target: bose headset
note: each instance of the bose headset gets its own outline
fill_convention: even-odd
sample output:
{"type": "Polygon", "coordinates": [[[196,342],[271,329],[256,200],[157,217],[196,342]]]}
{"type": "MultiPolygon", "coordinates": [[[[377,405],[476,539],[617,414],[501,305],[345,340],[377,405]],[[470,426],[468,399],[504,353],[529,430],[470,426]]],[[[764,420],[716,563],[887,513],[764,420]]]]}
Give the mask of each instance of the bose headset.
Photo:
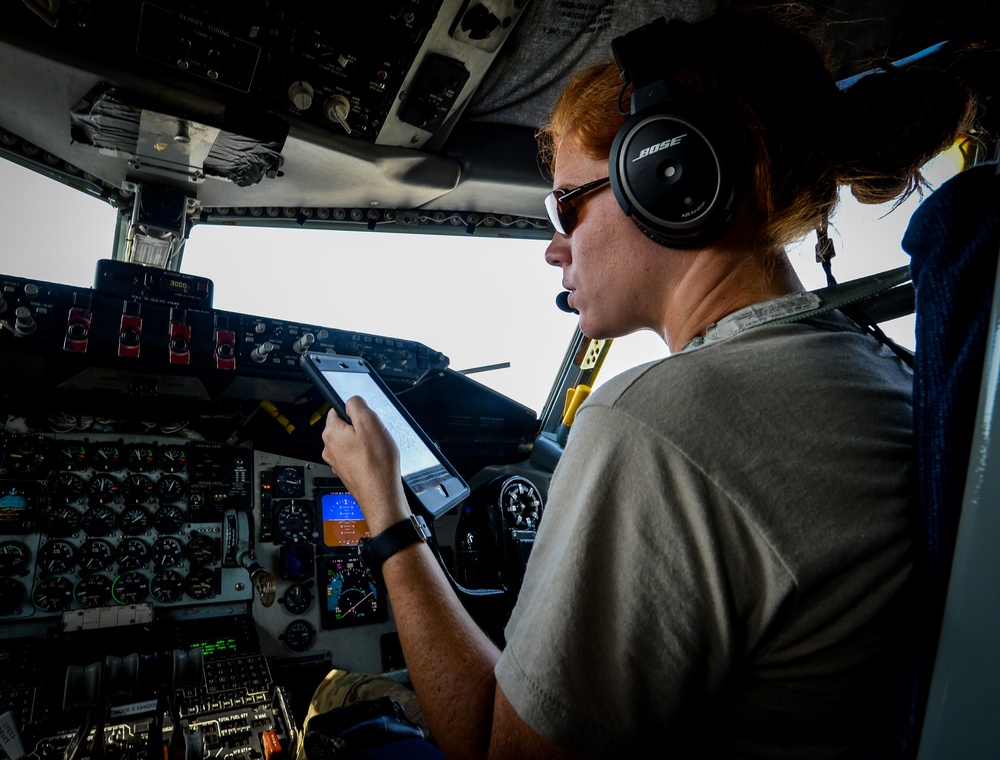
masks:
{"type": "Polygon", "coordinates": [[[673,101],[666,84],[664,59],[671,47],[666,19],[662,17],[611,41],[619,73],[624,83],[633,85],[631,114],[617,134],[609,158],[609,174],[614,195],[622,209],[647,236],[666,247],[687,248],[703,245],[720,233],[732,216],[736,198],[736,162],[732,135],[728,142],[722,138],[717,122],[707,114],[673,101]]]}

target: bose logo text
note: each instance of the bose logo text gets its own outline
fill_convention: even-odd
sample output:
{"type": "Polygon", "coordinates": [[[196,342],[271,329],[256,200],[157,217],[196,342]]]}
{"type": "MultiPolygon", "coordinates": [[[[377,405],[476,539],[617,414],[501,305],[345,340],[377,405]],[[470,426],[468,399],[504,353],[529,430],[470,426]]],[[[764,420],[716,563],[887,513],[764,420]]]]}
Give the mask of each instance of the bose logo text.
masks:
{"type": "Polygon", "coordinates": [[[634,162],[642,159],[654,153],[676,145],[685,137],[688,135],[685,133],[653,145],[643,148],[638,156],[631,160],[634,162]]]}

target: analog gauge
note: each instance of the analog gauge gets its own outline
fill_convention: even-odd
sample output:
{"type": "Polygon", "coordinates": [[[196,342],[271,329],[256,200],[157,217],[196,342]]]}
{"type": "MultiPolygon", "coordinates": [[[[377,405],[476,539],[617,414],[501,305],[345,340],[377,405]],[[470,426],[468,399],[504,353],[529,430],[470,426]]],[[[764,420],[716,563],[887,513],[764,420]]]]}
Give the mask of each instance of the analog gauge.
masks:
{"type": "Polygon", "coordinates": [[[73,584],[71,580],[63,576],[52,576],[41,580],[35,585],[31,596],[32,602],[37,609],[48,612],[62,611],[70,607],[73,597],[73,584]]]}
{"type": "Polygon", "coordinates": [[[125,462],[128,469],[133,472],[148,472],[155,469],[158,461],[157,456],[153,448],[147,444],[132,444],[127,447],[125,462]]]}
{"type": "Polygon", "coordinates": [[[80,526],[82,515],[80,511],[69,505],[52,505],[45,513],[43,519],[43,529],[46,534],[56,537],[65,537],[76,533],[80,526]]]}
{"type": "Polygon", "coordinates": [[[150,512],[144,507],[135,505],[123,509],[118,519],[118,526],[123,534],[133,536],[145,533],[150,528],[150,512]]]}
{"type": "Polygon", "coordinates": [[[202,600],[214,597],[216,593],[215,573],[207,568],[200,567],[196,567],[189,572],[184,581],[184,589],[187,594],[193,598],[198,600],[202,600]]]}
{"type": "Polygon", "coordinates": [[[80,441],[64,441],[56,446],[55,451],[55,460],[54,465],[57,469],[74,471],[84,469],[88,466],[88,451],[86,445],[80,441]]]}
{"type": "Polygon", "coordinates": [[[76,566],[76,550],[72,543],[62,539],[55,539],[46,542],[39,548],[37,562],[39,568],[44,572],[50,574],[56,574],[68,572],[76,566]]]}
{"type": "Polygon", "coordinates": [[[313,540],[316,529],[316,522],[312,504],[301,500],[275,501],[275,525],[280,540],[284,543],[307,542],[313,540]]]}
{"type": "Polygon", "coordinates": [[[124,570],[131,570],[143,567],[147,564],[149,556],[149,546],[144,540],[134,537],[129,537],[121,541],[118,545],[115,554],[115,558],[120,568],[124,570]]]}
{"type": "Polygon", "coordinates": [[[39,474],[47,468],[49,440],[42,437],[20,436],[8,440],[5,461],[5,465],[10,473],[19,476],[29,476],[39,474]]]}
{"type": "Polygon", "coordinates": [[[218,543],[215,539],[204,534],[194,534],[185,546],[184,553],[188,560],[195,565],[205,565],[215,563],[219,555],[218,543]]]}
{"type": "Polygon", "coordinates": [[[505,481],[501,490],[500,505],[505,514],[507,527],[517,530],[537,530],[543,507],[542,499],[538,490],[531,482],[521,476],[514,476],[505,481]]]}
{"type": "Polygon", "coordinates": [[[300,652],[309,648],[315,639],[316,631],[308,621],[301,619],[290,621],[284,633],[281,637],[284,641],[287,647],[293,651],[300,652]]]}
{"type": "Polygon", "coordinates": [[[300,497],[304,495],[304,477],[302,467],[288,466],[286,467],[276,467],[274,475],[275,488],[281,495],[289,497],[300,497]]]}
{"type": "Polygon", "coordinates": [[[90,539],[81,544],[78,554],[78,561],[81,568],[86,571],[92,572],[109,569],[113,563],[114,551],[112,546],[108,541],[101,539],[90,539]]]}
{"type": "Polygon", "coordinates": [[[173,569],[161,569],[152,576],[149,586],[150,593],[154,600],[161,603],[172,603],[180,600],[184,589],[184,578],[179,572],[173,569]]]}
{"type": "Polygon", "coordinates": [[[95,504],[85,511],[81,520],[81,526],[85,534],[89,536],[106,536],[113,532],[116,526],[117,516],[112,507],[102,504],[95,504]]]}
{"type": "Polygon", "coordinates": [[[354,555],[346,557],[335,557],[327,558],[322,567],[322,572],[325,577],[325,596],[321,608],[321,625],[326,629],[383,621],[387,619],[387,609],[383,601],[383,592],[370,573],[363,565],[359,556],[354,555]]]}
{"type": "Polygon", "coordinates": [[[155,486],[155,491],[157,499],[162,503],[176,503],[182,500],[186,494],[187,490],[187,484],[180,476],[174,475],[165,475],[160,477],[155,486]]]}
{"type": "Polygon", "coordinates": [[[131,504],[144,504],[149,502],[153,495],[154,491],[154,484],[152,479],[147,475],[139,473],[135,473],[127,476],[122,483],[122,492],[125,502],[131,504]]]}
{"type": "Polygon", "coordinates": [[[162,568],[174,567],[178,565],[183,561],[184,555],[183,547],[179,539],[171,536],[160,536],[153,544],[151,552],[151,558],[154,566],[162,568]]]}
{"type": "Polygon", "coordinates": [[[309,585],[301,583],[297,583],[290,586],[282,599],[282,603],[289,612],[296,615],[304,614],[308,609],[311,604],[313,596],[309,585]]]}
{"type": "Polygon", "coordinates": [[[26,574],[31,560],[31,552],[28,546],[20,541],[10,540],[0,543],[0,576],[18,576],[26,574]]]}
{"type": "Polygon", "coordinates": [[[105,443],[95,447],[91,455],[91,464],[94,469],[105,472],[122,470],[123,462],[121,448],[119,444],[115,443],[105,443]]]}
{"type": "Polygon", "coordinates": [[[38,484],[32,483],[17,484],[13,483],[0,484],[0,534],[7,533],[19,533],[31,530],[35,508],[40,496],[38,484]]]}
{"type": "Polygon", "coordinates": [[[0,505],[5,509],[22,512],[28,508],[29,497],[24,487],[20,485],[9,484],[5,484],[0,487],[0,505]]]}
{"type": "Polygon", "coordinates": [[[152,523],[154,527],[159,533],[167,534],[178,533],[185,521],[185,513],[179,506],[172,504],[163,504],[154,513],[152,517],[152,523]]]}
{"type": "Polygon", "coordinates": [[[89,481],[87,487],[87,494],[91,503],[106,504],[110,503],[116,500],[121,492],[121,483],[119,479],[113,475],[107,474],[96,474],[89,481]]]}
{"type": "Polygon", "coordinates": [[[187,462],[187,455],[184,447],[179,445],[169,445],[160,449],[158,460],[160,469],[169,473],[179,472],[185,470],[187,462]]]}
{"type": "Polygon", "coordinates": [[[0,577],[0,616],[4,616],[14,614],[20,612],[26,595],[26,590],[24,586],[21,582],[9,577],[0,577]]]}
{"type": "Polygon", "coordinates": [[[112,595],[115,602],[125,605],[141,603],[146,599],[149,593],[149,580],[143,573],[133,570],[119,575],[112,584],[112,595]]]}
{"type": "Polygon", "coordinates": [[[113,602],[112,583],[109,577],[99,574],[82,576],[76,583],[73,590],[73,597],[80,606],[87,608],[110,606],[113,602]]]}
{"type": "Polygon", "coordinates": [[[64,503],[76,503],[82,499],[86,490],[86,484],[82,476],[69,472],[55,473],[49,483],[49,493],[53,500],[64,503]]]}

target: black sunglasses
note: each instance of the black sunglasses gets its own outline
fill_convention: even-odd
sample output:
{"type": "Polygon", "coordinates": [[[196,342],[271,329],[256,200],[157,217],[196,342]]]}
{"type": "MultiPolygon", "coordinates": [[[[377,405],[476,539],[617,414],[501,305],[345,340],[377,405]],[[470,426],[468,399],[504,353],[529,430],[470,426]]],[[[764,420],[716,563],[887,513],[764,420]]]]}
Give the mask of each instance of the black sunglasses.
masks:
{"type": "Polygon", "coordinates": [[[555,189],[545,197],[545,206],[549,220],[557,232],[567,237],[571,235],[578,222],[578,210],[587,195],[601,188],[610,182],[610,177],[605,177],[571,189],[555,189]]]}

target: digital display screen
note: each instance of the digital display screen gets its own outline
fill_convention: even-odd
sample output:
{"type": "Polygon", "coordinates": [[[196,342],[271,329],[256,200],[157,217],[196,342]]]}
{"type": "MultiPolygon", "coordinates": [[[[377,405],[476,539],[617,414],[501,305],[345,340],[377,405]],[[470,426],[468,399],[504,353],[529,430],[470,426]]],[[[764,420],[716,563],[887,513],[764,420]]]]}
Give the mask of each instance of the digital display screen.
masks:
{"type": "Polygon", "coordinates": [[[393,438],[400,452],[400,465],[402,478],[414,493],[419,494],[446,481],[450,476],[435,454],[416,433],[366,372],[338,372],[324,371],[323,375],[344,401],[354,396],[360,396],[379,417],[393,438]]]}
{"type": "Polygon", "coordinates": [[[210,657],[214,655],[231,655],[239,653],[236,639],[229,637],[216,639],[206,640],[191,643],[189,649],[200,649],[205,657],[210,657]]]}
{"type": "Polygon", "coordinates": [[[356,546],[362,537],[371,535],[359,505],[352,495],[345,490],[323,491],[319,496],[319,504],[322,521],[323,542],[325,546],[335,548],[356,546]]]}
{"type": "Polygon", "coordinates": [[[319,580],[324,589],[320,605],[320,622],[323,629],[329,629],[383,622],[388,619],[388,609],[386,604],[384,587],[374,579],[356,554],[323,558],[320,563],[319,580]]]}

